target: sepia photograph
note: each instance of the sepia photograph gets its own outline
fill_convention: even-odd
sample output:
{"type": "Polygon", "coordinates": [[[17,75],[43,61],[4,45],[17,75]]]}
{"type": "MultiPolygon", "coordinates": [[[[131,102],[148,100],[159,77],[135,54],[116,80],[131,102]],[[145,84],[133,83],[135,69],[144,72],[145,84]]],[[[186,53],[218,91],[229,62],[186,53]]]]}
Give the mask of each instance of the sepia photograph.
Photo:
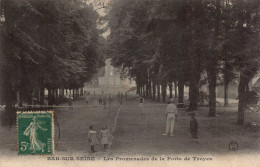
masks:
{"type": "Polygon", "coordinates": [[[0,0],[0,167],[43,167],[114,166],[191,167],[219,167],[260,167],[260,161],[260,0],[0,0]]]}

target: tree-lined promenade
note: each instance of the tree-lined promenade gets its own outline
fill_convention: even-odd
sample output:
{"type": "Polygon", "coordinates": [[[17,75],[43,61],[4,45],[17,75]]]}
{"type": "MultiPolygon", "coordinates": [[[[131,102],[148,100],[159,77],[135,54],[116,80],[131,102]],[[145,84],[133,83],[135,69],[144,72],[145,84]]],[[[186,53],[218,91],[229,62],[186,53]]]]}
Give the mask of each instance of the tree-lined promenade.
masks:
{"type": "Polygon", "coordinates": [[[83,1],[77,0],[1,0],[1,19],[0,23],[1,31],[1,48],[0,52],[1,58],[0,62],[1,70],[1,88],[0,92],[1,96],[1,105],[6,105],[6,116],[3,120],[15,120],[14,107],[15,103],[21,106],[23,102],[31,105],[36,97],[39,104],[44,104],[44,90],[48,89],[48,105],[59,103],[67,93],[77,97],[83,92],[82,88],[85,82],[91,79],[104,64],[104,58],[103,47],[105,39],[100,36],[100,32],[97,28],[99,16],[95,10],[83,1]]]}
{"type": "Polygon", "coordinates": [[[227,92],[229,82],[235,78],[239,80],[238,91],[238,100],[239,98],[237,123],[241,125],[244,123],[244,115],[249,88],[248,85],[250,81],[257,73],[259,69],[260,57],[259,53],[260,37],[260,23],[259,25],[260,3],[258,0],[160,0],[157,1],[149,0],[139,1],[133,0],[112,0],[108,16],[109,26],[111,33],[108,39],[109,50],[108,51],[112,59],[113,65],[121,69],[123,74],[131,77],[135,79],[137,84],[137,93],[155,100],[165,102],[166,98],[166,88],[169,87],[171,98],[174,84],[176,92],[178,88],[178,100],[179,106],[183,106],[184,100],[184,86],[189,85],[189,110],[194,111],[198,109],[199,95],[199,90],[202,85],[207,83],[209,92],[209,110],[208,115],[212,117],[216,116],[216,88],[218,81],[222,79],[225,87],[225,106],[228,102],[227,92]],[[203,80],[201,77],[203,73],[207,73],[207,78],[203,80]]]}
{"type": "Polygon", "coordinates": [[[30,105],[37,95],[40,104],[44,104],[44,90],[47,89],[49,104],[53,104],[54,99],[64,98],[64,94],[82,94],[82,85],[93,77],[104,64],[105,57],[111,58],[114,66],[120,69],[123,77],[132,77],[137,83],[137,93],[155,100],[166,102],[167,87],[169,87],[171,98],[175,89],[175,97],[178,91],[178,107],[184,107],[184,86],[189,86],[189,111],[198,110],[199,92],[201,85],[208,85],[209,95],[209,110],[208,115],[212,117],[216,116],[216,86],[222,81],[225,87],[225,105],[229,104],[227,95],[229,82],[235,79],[239,81],[238,90],[238,116],[237,123],[241,125],[244,123],[244,115],[249,89],[249,82],[258,72],[259,68],[260,22],[259,18],[260,4],[259,0],[125,0],[111,0],[106,7],[106,16],[100,17],[97,13],[85,0],[2,0],[0,21],[1,33],[1,48],[0,52],[1,58],[1,83],[0,87],[1,103],[6,105],[6,115],[5,120],[15,120],[15,103],[21,104],[24,100],[30,105]],[[110,33],[107,41],[99,35],[106,31],[110,33]],[[99,23],[108,23],[101,31],[97,28],[99,23]],[[207,74],[207,78],[202,78],[202,74],[207,74]]]}

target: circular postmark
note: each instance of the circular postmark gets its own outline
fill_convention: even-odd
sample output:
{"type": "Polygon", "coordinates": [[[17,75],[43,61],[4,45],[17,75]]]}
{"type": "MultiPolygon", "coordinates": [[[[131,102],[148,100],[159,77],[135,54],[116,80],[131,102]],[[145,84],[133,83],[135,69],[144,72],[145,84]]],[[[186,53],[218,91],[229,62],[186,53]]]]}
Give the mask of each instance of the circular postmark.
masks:
{"type": "Polygon", "coordinates": [[[238,143],[235,141],[231,141],[229,144],[229,150],[232,151],[237,151],[239,147],[238,143]]]}

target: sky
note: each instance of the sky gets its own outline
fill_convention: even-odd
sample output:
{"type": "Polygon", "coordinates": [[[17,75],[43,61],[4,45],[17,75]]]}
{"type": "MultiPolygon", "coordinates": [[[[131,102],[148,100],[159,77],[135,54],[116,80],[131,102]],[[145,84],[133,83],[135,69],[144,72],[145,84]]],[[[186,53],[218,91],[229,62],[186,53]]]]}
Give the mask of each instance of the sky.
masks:
{"type": "MultiPolygon", "coordinates": [[[[105,9],[110,1],[111,0],[86,0],[87,4],[92,4],[94,8],[100,16],[104,16],[106,15],[105,10],[105,9]]],[[[109,28],[106,32],[101,35],[102,36],[105,38],[107,38],[109,36],[110,32],[109,28]]],[[[104,25],[98,25],[99,30],[100,29],[106,26],[108,24],[106,23],[102,24],[104,25]]]]}

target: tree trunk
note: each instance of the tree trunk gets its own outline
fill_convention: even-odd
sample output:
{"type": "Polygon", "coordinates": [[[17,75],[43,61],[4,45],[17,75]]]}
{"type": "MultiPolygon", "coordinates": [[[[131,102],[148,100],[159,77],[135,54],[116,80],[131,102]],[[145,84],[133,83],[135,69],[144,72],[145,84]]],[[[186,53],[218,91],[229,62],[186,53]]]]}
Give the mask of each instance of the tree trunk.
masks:
{"type": "Polygon", "coordinates": [[[149,96],[151,99],[152,95],[152,86],[151,75],[149,75],[148,86],[149,84],[149,96]]]}
{"type": "Polygon", "coordinates": [[[189,96],[190,102],[190,103],[189,107],[190,111],[194,111],[197,110],[198,104],[198,94],[197,96],[198,92],[198,89],[196,85],[197,84],[193,82],[193,83],[190,84],[189,90],[190,92],[189,91],[190,98],[189,96]]]}
{"type": "Polygon", "coordinates": [[[72,89],[73,99],[77,98],[76,97],[75,89],[72,89]]]}
{"type": "Polygon", "coordinates": [[[52,89],[48,88],[48,105],[51,105],[51,90],[52,89]]]}
{"type": "Polygon", "coordinates": [[[8,125],[11,127],[15,123],[16,117],[15,102],[16,104],[16,93],[13,89],[12,84],[11,77],[7,75],[8,76],[3,75],[1,79],[3,79],[1,83],[4,86],[2,94],[3,100],[6,106],[4,111],[1,111],[4,113],[0,113],[1,115],[1,124],[4,125],[8,125]]]}
{"type": "MultiPolygon", "coordinates": [[[[174,86],[175,90],[174,88],[175,92],[175,95],[174,95],[176,99],[178,97],[178,93],[177,88],[178,90],[177,85],[177,81],[174,82],[174,86]]],[[[184,89],[183,88],[183,90],[184,90],[184,89]]]]}
{"type": "Polygon", "coordinates": [[[64,95],[64,88],[62,88],[61,91],[61,96],[63,99],[64,95]]]}
{"type": "Polygon", "coordinates": [[[44,87],[40,88],[40,101],[39,101],[41,105],[44,105],[44,97],[45,99],[44,94],[44,87]]]}
{"type": "Polygon", "coordinates": [[[157,83],[157,101],[160,102],[160,95],[161,97],[160,90],[160,85],[161,84],[157,83]]]}
{"type": "MultiPolygon", "coordinates": [[[[215,50],[212,56],[211,58],[210,56],[210,61],[208,69],[208,73],[209,89],[209,116],[211,117],[215,117],[216,115],[216,90],[217,72],[217,57],[219,57],[218,51],[216,50],[215,50]]],[[[221,9],[220,11],[221,0],[216,0],[216,10],[215,29],[215,45],[217,46],[219,43],[220,25],[221,9]]]]}
{"type": "Polygon", "coordinates": [[[162,85],[162,98],[164,104],[166,101],[166,90],[167,86],[166,82],[163,82],[162,85]]]}
{"type": "Polygon", "coordinates": [[[169,83],[169,89],[170,93],[169,98],[172,98],[173,96],[173,92],[172,94],[173,89],[172,91],[173,86],[172,83],[169,83]]]}
{"type": "Polygon", "coordinates": [[[190,102],[189,109],[190,111],[194,111],[197,110],[198,106],[199,89],[199,88],[200,72],[194,72],[192,75],[192,77],[190,81],[189,94],[189,98],[190,102]]]}
{"type": "Polygon", "coordinates": [[[20,107],[22,107],[22,103],[20,93],[21,92],[17,91],[17,105],[20,107]]]}
{"type": "Polygon", "coordinates": [[[153,90],[152,94],[153,92],[152,96],[152,99],[155,100],[156,100],[156,85],[154,80],[152,84],[153,90]]]}
{"type": "Polygon", "coordinates": [[[143,97],[147,96],[146,95],[146,88],[145,90],[146,85],[143,85],[143,97]]]}
{"type": "Polygon", "coordinates": [[[217,80],[216,75],[216,64],[213,64],[217,62],[213,61],[210,66],[208,70],[208,74],[209,90],[209,116],[211,117],[215,117],[216,115],[216,78],[217,80]]]}
{"type": "Polygon", "coordinates": [[[244,114],[246,103],[245,95],[246,91],[245,93],[246,84],[245,77],[244,78],[242,73],[242,76],[240,72],[240,80],[238,88],[239,99],[238,110],[238,117],[237,124],[242,125],[243,125],[244,121],[244,114]]]}
{"type": "MultiPolygon", "coordinates": [[[[184,108],[185,107],[184,102],[184,82],[182,77],[181,76],[178,83],[178,92],[179,94],[178,99],[178,103],[177,107],[180,108],[184,108]]],[[[177,90],[177,89],[175,89],[175,93],[177,90]]]]}
{"type": "Polygon", "coordinates": [[[8,95],[5,96],[6,105],[5,109],[3,113],[3,115],[1,115],[1,120],[2,118],[1,123],[4,125],[9,125],[11,129],[11,127],[15,122],[16,114],[15,105],[14,107],[15,101],[15,92],[11,90],[7,90],[8,94],[8,95]]]}
{"type": "MultiPolygon", "coordinates": [[[[240,80],[238,88],[239,103],[238,104],[238,117],[237,124],[239,125],[243,125],[244,123],[244,115],[246,104],[246,100],[247,96],[246,92],[249,91],[248,84],[252,76],[251,76],[245,72],[243,72],[243,68],[240,72],[240,80]]],[[[250,70],[246,70],[244,71],[248,71],[250,70]]]]}
{"type": "Polygon", "coordinates": [[[225,82],[224,85],[224,105],[225,107],[229,105],[228,96],[228,89],[229,83],[225,81],[223,82],[225,82]]]}
{"type": "Polygon", "coordinates": [[[58,91],[56,88],[54,91],[54,97],[55,97],[54,101],[55,105],[58,105],[59,104],[58,91]]]}
{"type": "Polygon", "coordinates": [[[149,79],[147,75],[146,86],[146,97],[149,97],[149,79]]]}
{"type": "Polygon", "coordinates": [[[27,103],[28,105],[32,105],[33,104],[32,102],[33,98],[32,100],[33,95],[32,97],[33,93],[33,91],[29,91],[27,94],[27,103]]]}
{"type": "Polygon", "coordinates": [[[140,85],[138,81],[136,81],[136,94],[139,94],[140,96],[140,85]]]}

